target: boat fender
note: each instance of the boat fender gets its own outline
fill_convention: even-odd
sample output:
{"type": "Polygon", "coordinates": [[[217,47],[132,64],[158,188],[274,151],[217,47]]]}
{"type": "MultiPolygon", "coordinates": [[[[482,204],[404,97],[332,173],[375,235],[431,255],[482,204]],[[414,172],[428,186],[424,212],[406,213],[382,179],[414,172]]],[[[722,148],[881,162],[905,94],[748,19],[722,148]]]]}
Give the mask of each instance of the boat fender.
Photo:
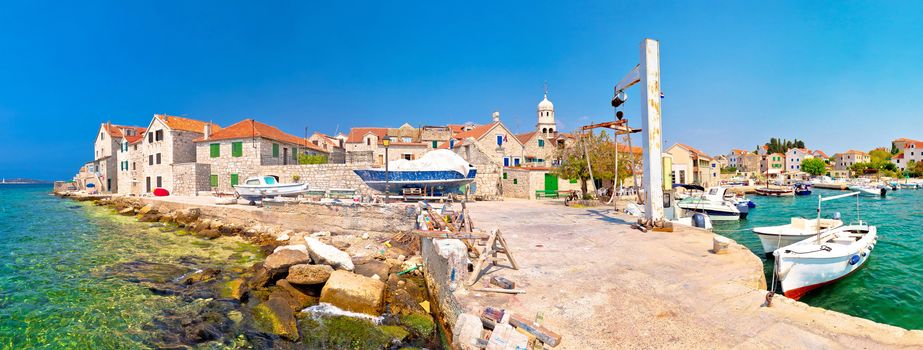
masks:
{"type": "Polygon", "coordinates": [[[868,254],[866,252],[862,252],[860,255],[863,257],[864,257],[868,254]]]}
{"type": "Polygon", "coordinates": [[[756,205],[752,200],[748,200],[747,203],[748,208],[755,208],[756,206],[756,205]]]}
{"type": "Polygon", "coordinates": [[[705,229],[706,227],[706,218],[704,214],[700,213],[697,213],[692,216],[692,220],[693,226],[694,227],[705,229]]]}
{"type": "Polygon", "coordinates": [[[874,244],[870,244],[868,247],[869,251],[873,250],[874,248],[874,244]]]}
{"type": "Polygon", "coordinates": [[[861,259],[860,256],[856,255],[854,255],[850,257],[848,261],[850,265],[854,265],[858,263],[861,259]]]}

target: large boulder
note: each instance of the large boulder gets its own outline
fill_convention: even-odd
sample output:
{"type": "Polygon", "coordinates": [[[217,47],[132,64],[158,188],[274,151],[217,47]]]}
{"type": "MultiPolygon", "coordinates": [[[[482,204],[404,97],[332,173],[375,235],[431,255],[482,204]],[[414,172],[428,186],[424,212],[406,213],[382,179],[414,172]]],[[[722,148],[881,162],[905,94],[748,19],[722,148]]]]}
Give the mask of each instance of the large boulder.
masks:
{"type": "Polygon", "coordinates": [[[379,316],[384,297],[385,284],[381,281],[352,273],[347,271],[337,270],[332,273],[321,292],[320,302],[329,303],[345,310],[379,316]]]}
{"type": "Polygon", "coordinates": [[[316,263],[329,265],[335,269],[339,269],[351,271],[355,268],[350,257],[348,254],[330,245],[321,242],[315,238],[309,237],[305,238],[307,248],[311,257],[316,263]]]}
{"type": "Polygon", "coordinates": [[[309,263],[312,259],[305,252],[297,250],[287,249],[283,249],[268,255],[264,262],[264,267],[274,273],[276,273],[288,270],[292,265],[309,263]]]}
{"type": "Polygon", "coordinates": [[[287,281],[283,279],[276,282],[276,285],[281,289],[278,291],[283,291],[288,293],[290,297],[290,303],[295,310],[301,310],[307,307],[315,305],[318,301],[318,297],[310,295],[307,291],[303,290],[297,286],[291,284],[287,281]]]}
{"type": "Polygon", "coordinates": [[[178,224],[187,225],[197,221],[201,214],[201,210],[198,208],[190,208],[183,210],[176,213],[175,220],[178,224]]]}
{"type": "Polygon", "coordinates": [[[280,336],[288,340],[297,341],[299,337],[296,320],[292,308],[288,301],[283,298],[278,297],[271,297],[265,302],[259,304],[253,310],[253,314],[259,326],[264,329],[280,336]]]}
{"type": "Polygon", "coordinates": [[[291,245],[285,245],[276,247],[273,252],[274,253],[278,252],[282,250],[296,250],[306,253],[304,254],[309,254],[308,250],[304,244],[293,244],[291,245]]]}
{"type": "Polygon", "coordinates": [[[289,283],[308,285],[325,283],[329,278],[334,269],[327,265],[320,265],[298,264],[290,267],[286,279],[289,283]]]}
{"type": "Polygon", "coordinates": [[[225,282],[221,287],[219,296],[223,298],[228,298],[238,300],[242,300],[246,294],[248,290],[248,286],[246,282],[243,278],[238,278],[225,282]]]}
{"type": "Polygon", "coordinates": [[[148,204],[144,205],[139,211],[139,214],[143,215],[147,214],[151,212],[156,212],[156,211],[153,205],[154,204],[148,204]]]}

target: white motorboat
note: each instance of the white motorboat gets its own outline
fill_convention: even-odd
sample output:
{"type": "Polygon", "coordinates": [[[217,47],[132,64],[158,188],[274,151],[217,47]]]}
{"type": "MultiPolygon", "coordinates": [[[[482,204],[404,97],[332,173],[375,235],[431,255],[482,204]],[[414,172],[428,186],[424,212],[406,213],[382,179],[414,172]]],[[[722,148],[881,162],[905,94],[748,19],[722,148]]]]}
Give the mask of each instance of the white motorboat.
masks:
{"type": "Polygon", "coordinates": [[[742,218],[746,218],[749,208],[747,203],[738,203],[725,198],[726,188],[720,186],[709,189],[700,196],[690,196],[678,202],[676,206],[686,211],[707,214],[711,220],[737,220],[742,218]]]}
{"type": "MultiPolygon", "coordinates": [[[[837,281],[856,271],[869,259],[877,241],[877,228],[859,220],[857,224],[846,225],[824,231],[819,231],[813,236],[796,243],[777,249],[773,254],[775,258],[775,275],[780,282],[784,296],[797,300],[812,290],[837,281]]],[[[824,201],[856,195],[858,207],[858,191],[826,198],[819,197],[819,205],[824,201]]],[[[820,218],[820,210],[818,210],[818,221],[820,218]]]]}
{"type": "MultiPolygon", "coordinates": [[[[693,213],[689,216],[684,216],[688,214],[687,212],[676,204],[680,194],[673,190],[670,206],[663,209],[666,219],[675,224],[682,225],[704,229],[711,232],[713,228],[710,217],[706,214],[702,213],[693,213]]],[[[685,189],[683,199],[689,198],[688,193],[695,190],[700,197],[704,188],[697,185],[686,185],[681,184],[673,186],[675,190],[678,187],[685,189]]],[[[639,215],[643,214],[643,209],[636,209],[639,215]]]]}
{"type": "Polygon", "coordinates": [[[761,241],[765,255],[772,255],[774,251],[781,247],[787,246],[803,240],[808,237],[815,235],[819,231],[824,231],[842,226],[843,222],[837,219],[817,219],[791,218],[790,223],[785,225],[758,227],[753,229],[753,231],[761,241]]]}
{"type": "Polygon", "coordinates": [[[907,182],[902,182],[904,183],[899,183],[899,187],[906,189],[917,189],[919,184],[907,182]]]}
{"type": "Polygon", "coordinates": [[[291,196],[305,193],[308,189],[307,183],[279,183],[275,177],[271,176],[248,177],[243,185],[236,185],[234,186],[239,196],[252,202],[259,201],[266,197],[285,196],[291,196]]]}
{"type": "Polygon", "coordinates": [[[858,192],[864,195],[876,196],[880,196],[884,197],[886,194],[888,189],[887,188],[870,185],[863,185],[858,184],[854,185],[847,186],[849,190],[858,192]]]}

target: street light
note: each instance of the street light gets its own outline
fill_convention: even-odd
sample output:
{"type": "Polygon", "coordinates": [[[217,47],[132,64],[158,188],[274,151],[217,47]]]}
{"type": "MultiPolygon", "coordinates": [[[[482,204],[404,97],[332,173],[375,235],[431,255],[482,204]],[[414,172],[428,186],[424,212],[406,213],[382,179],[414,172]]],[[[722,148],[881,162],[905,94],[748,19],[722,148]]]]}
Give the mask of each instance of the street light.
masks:
{"type": "Polygon", "coordinates": [[[385,180],[386,184],[385,191],[385,203],[389,202],[388,201],[390,188],[390,180],[388,162],[389,164],[389,154],[388,156],[389,150],[390,140],[386,138],[382,140],[385,148],[385,155],[384,159],[385,163],[385,180]]]}

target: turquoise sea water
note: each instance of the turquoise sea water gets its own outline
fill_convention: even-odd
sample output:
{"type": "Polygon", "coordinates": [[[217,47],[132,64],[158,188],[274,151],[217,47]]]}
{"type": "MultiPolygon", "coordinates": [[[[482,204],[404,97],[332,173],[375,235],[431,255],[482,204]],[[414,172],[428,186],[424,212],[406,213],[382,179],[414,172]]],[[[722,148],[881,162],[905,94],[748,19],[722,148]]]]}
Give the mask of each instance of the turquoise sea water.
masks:
{"type": "Polygon", "coordinates": [[[151,320],[165,310],[179,310],[190,306],[188,300],[177,296],[157,295],[135,279],[146,278],[155,279],[157,273],[167,274],[206,268],[241,269],[259,258],[255,248],[237,238],[225,237],[210,241],[165,232],[151,224],[141,223],[134,218],[114,215],[111,209],[57,198],[48,194],[52,186],[20,185],[0,185],[0,349],[103,349],[116,348],[133,349],[150,347],[149,339],[157,334],[158,328],[151,320]]]}
{"type": "MultiPolygon", "coordinates": [[[[800,300],[812,306],[821,307],[909,329],[923,329],[923,190],[903,190],[889,192],[886,198],[864,196],[860,197],[859,212],[861,219],[878,228],[878,242],[871,258],[862,269],[842,280],[809,293],[800,300]]],[[[754,227],[788,224],[791,217],[816,218],[817,194],[828,196],[847,192],[817,189],[811,195],[786,198],[751,196],[757,207],[751,210],[747,219],[736,222],[714,222],[714,231],[733,239],[746,246],[760,257],[764,257],[760,240],[750,231],[754,227]]],[[[856,221],[856,200],[851,197],[823,203],[823,216],[828,217],[835,212],[840,212],[845,223],[856,221]]],[[[768,284],[772,279],[772,262],[763,258],[768,284]]]]}

